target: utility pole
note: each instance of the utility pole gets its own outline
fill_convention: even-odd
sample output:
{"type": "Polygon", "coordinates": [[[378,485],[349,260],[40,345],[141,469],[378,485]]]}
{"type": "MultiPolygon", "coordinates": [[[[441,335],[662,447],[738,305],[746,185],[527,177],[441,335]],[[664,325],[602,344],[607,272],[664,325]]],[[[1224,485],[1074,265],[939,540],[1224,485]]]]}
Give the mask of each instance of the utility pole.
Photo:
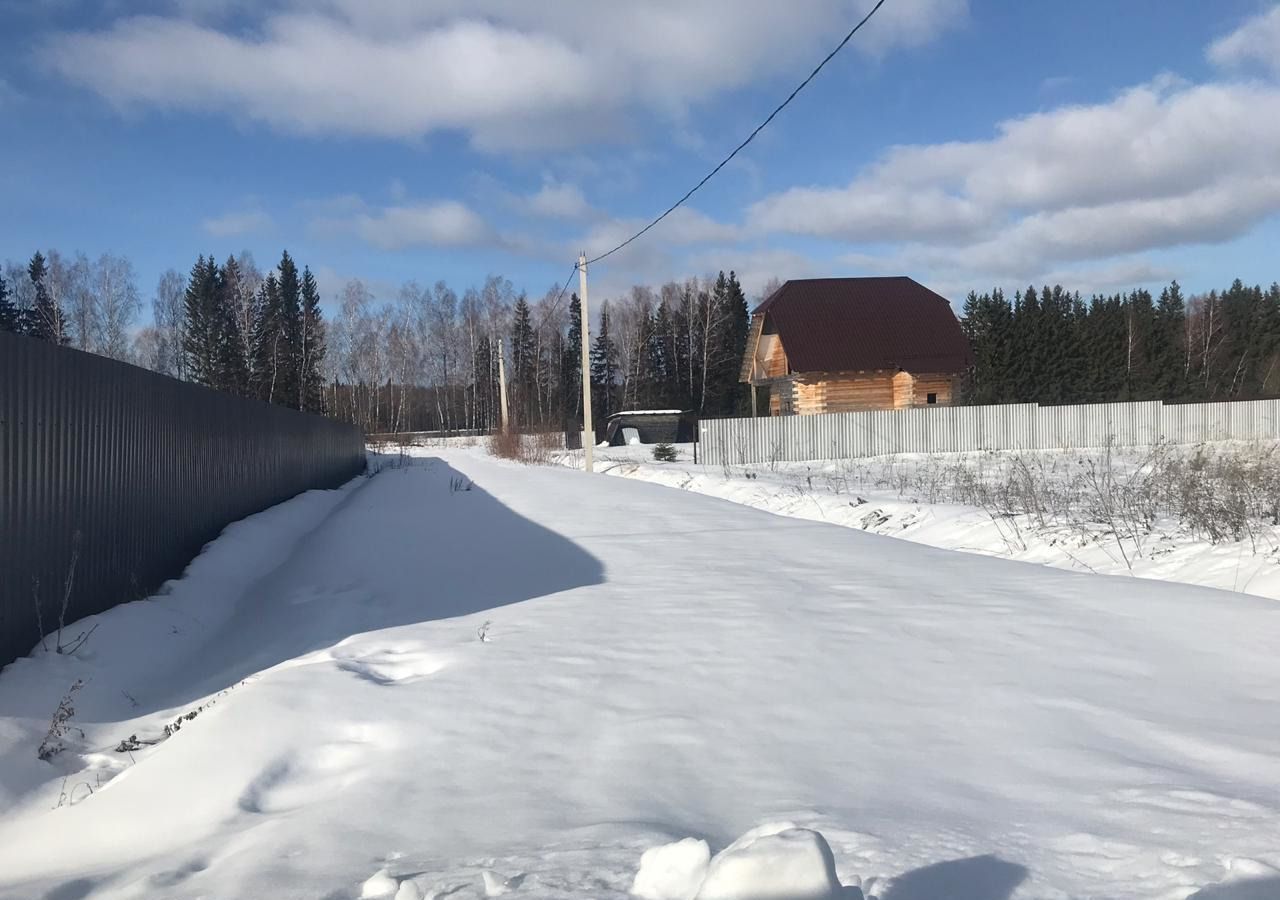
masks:
{"type": "Polygon", "coordinates": [[[498,338],[498,368],[500,391],[500,429],[503,434],[509,430],[507,384],[505,377],[505,370],[503,340],[498,338]]]}
{"type": "Polygon", "coordinates": [[[584,252],[579,258],[578,265],[580,281],[581,342],[582,360],[582,387],[584,426],[582,442],[584,453],[584,472],[593,473],[593,456],[594,434],[592,419],[592,407],[590,377],[590,350],[587,282],[587,260],[584,252]]]}

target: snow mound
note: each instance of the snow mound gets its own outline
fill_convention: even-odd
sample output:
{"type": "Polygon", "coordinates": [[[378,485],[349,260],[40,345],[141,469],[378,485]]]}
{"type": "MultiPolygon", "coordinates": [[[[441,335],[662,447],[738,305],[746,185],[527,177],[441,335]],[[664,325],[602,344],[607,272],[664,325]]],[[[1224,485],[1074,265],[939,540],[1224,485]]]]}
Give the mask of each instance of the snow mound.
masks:
{"type": "Polygon", "coordinates": [[[705,841],[693,838],[687,838],[680,841],[652,848],[644,852],[630,893],[642,900],[694,900],[705,877],[711,857],[709,847],[705,841]]]}
{"type": "Polygon", "coordinates": [[[422,896],[421,892],[413,881],[407,880],[402,882],[395,896],[395,900],[422,900],[422,896]]]}
{"type": "Polygon", "coordinates": [[[819,832],[782,822],[764,825],[751,830],[711,859],[705,842],[693,838],[647,850],[643,855],[632,889],[632,894],[645,900],[831,900],[841,895],[841,887],[836,874],[833,854],[827,842],[819,832]]]}
{"type": "Polygon", "coordinates": [[[398,880],[389,875],[387,869],[382,869],[367,879],[362,885],[361,900],[391,900],[397,893],[399,885],[398,880]]]}
{"type": "Polygon", "coordinates": [[[794,827],[790,822],[758,827],[748,832],[713,858],[695,900],[824,900],[838,896],[841,889],[835,870],[833,853],[822,835],[814,830],[794,827]]]}

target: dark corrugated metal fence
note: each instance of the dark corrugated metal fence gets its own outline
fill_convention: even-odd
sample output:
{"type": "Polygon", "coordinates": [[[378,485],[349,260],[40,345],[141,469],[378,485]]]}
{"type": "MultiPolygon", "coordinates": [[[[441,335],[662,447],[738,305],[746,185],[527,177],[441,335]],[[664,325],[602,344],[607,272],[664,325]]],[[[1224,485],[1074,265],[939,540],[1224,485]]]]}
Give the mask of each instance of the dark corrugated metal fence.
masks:
{"type": "Polygon", "coordinates": [[[56,629],[64,584],[74,554],[78,555],[66,622],[145,596],[184,568],[226,525],[312,488],[334,488],[363,471],[364,438],[354,426],[185,383],[126,364],[15,335],[0,332],[0,666],[28,652],[39,640],[37,601],[46,633],[56,629]]]}

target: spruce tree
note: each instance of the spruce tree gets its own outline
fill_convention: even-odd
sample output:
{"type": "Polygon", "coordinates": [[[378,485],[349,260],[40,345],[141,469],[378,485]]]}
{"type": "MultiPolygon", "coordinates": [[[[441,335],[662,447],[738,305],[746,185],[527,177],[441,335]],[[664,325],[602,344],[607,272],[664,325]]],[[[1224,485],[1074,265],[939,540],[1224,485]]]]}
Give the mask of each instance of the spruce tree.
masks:
{"type": "Polygon", "coordinates": [[[1169,401],[1183,399],[1187,388],[1184,371],[1186,355],[1185,336],[1185,307],[1180,286],[1176,280],[1161,292],[1155,311],[1150,359],[1152,368],[1152,384],[1156,399],[1169,401]]]}
{"type": "Polygon", "coordinates": [[[252,343],[253,353],[250,362],[250,377],[253,396],[269,403],[280,402],[284,395],[281,376],[283,361],[289,350],[288,337],[281,312],[279,283],[275,273],[270,272],[260,288],[257,304],[259,311],[252,343]]]}
{"type": "Polygon", "coordinates": [[[564,393],[563,404],[566,420],[564,426],[566,431],[580,430],[580,425],[582,418],[582,391],[581,387],[582,367],[582,328],[580,299],[575,293],[571,296],[569,310],[569,323],[568,334],[563,347],[561,357],[561,383],[564,393]]]}
{"type": "Polygon", "coordinates": [[[1273,283],[1264,296],[1261,328],[1267,337],[1265,354],[1259,361],[1260,375],[1258,381],[1258,396],[1270,398],[1280,394],[1280,283],[1273,283]]]}
{"type": "Polygon", "coordinates": [[[296,264],[288,253],[284,250],[279,266],[277,314],[277,324],[281,338],[282,350],[277,357],[277,370],[275,398],[274,402],[297,409],[302,391],[301,362],[302,358],[301,347],[302,322],[301,303],[301,284],[296,264]]]}
{"type": "Polygon", "coordinates": [[[718,376],[721,412],[726,415],[749,415],[749,390],[740,380],[743,361],[750,325],[750,315],[747,300],[735,273],[730,271],[723,291],[719,318],[725,333],[725,339],[718,376]]]}
{"type": "Polygon", "coordinates": [[[300,408],[312,412],[322,412],[324,386],[321,367],[326,351],[326,329],[320,304],[318,285],[308,266],[304,267],[301,290],[300,378],[301,382],[300,408]]]}
{"type": "Polygon", "coordinates": [[[513,419],[520,425],[527,425],[533,420],[533,410],[537,395],[537,365],[535,336],[531,320],[531,312],[526,296],[522,293],[518,298],[513,310],[510,357],[511,361],[511,398],[513,419]]]}
{"type": "Polygon", "coordinates": [[[982,295],[971,292],[964,305],[962,326],[969,340],[974,360],[967,393],[968,402],[981,405],[1005,403],[1012,399],[1010,370],[1013,311],[999,288],[982,295]]]}
{"type": "Polygon", "coordinates": [[[1035,286],[1029,286],[1026,290],[1015,294],[1010,335],[1011,366],[1009,371],[1011,388],[1009,402],[1035,402],[1042,383],[1044,370],[1043,347],[1040,341],[1040,302],[1035,286]]]}
{"type": "Polygon", "coordinates": [[[495,378],[495,367],[491,342],[488,336],[482,336],[478,342],[473,359],[473,374],[475,413],[475,420],[478,428],[487,430],[497,428],[499,414],[495,378]]]}
{"type": "Polygon", "coordinates": [[[38,250],[33,256],[28,266],[28,276],[34,289],[34,303],[27,313],[24,332],[34,337],[56,344],[65,344],[69,342],[66,332],[64,315],[57,302],[52,296],[46,283],[47,269],[44,257],[38,250]]]}
{"type": "Polygon", "coordinates": [[[184,299],[183,351],[186,371],[193,382],[217,389],[223,389],[221,341],[223,329],[219,309],[219,270],[212,257],[201,255],[191,271],[184,299]]]}
{"type": "Polygon", "coordinates": [[[14,332],[18,331],[19,321],[18,310],[15,304],[10,298],[10,292],[1,272],[0,274],[0,331],[14,332]]]}
{"type": "Polygon", "coordinates": [[[607,417],[615,411],[614,403],[617,380],[617,350],[610,332],[609,304],[606,300],[600,307],[600,325],[590,353],[590,373],[592,388],[593,423],[598,433],[602,430],[607,417]]]}
{"type": "Polygon", "coordinates": [[[654,408],[665,408],[671,405],[669,391],[671,378],[667,353],[667,339],[670,328],[668,305],[663,301],[651,316],[648,324],[645,348],[646,362],[645,367],[646,381],[643,387],[646,404],[654,408]]]}
{"type": "Polygon", "coordinates": [[[216,383],[218,389],[241,396],[250,396],[248,363],[245,353],[239,311],[241,280],[240,265],[233,255],[229,257],[217,274],[214,298],[210,314],[211,325],[214,331],[216,383]]]}

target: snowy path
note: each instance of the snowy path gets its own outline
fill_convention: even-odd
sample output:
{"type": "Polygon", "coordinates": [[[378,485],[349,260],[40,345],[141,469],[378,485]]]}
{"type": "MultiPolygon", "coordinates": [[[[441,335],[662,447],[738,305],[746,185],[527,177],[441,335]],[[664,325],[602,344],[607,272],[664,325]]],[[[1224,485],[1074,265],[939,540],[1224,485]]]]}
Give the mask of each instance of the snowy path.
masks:
{"type": "Polygon", "coordinates": [[[460,452],[355,483],[340,494],[308,495],[229,530],[166,597],[104,614],[86,660],[36,656],[0,674],[0,896],[30,898],[354,898],[379,868],[432,896],[477,897],[507,889],[512,897],[625,897],[644,849],[693,835],[718,849],[758,824],[785,819],[820,830],[832,844],[839,875],[885,900],[1007,900],[1011,898],[1185,898],[1207,884],[1262,877],[1202,894],[1220,900],[1280,896],[1280,763],[1280,607],[1272,600],[1157,582],[1083,575],[941,550],[762,512],[641,482],[519,467],[460,452]],[[33,757],[58,696],[78,676],[87,680],[76,705],[86,736],[48,766],[33,757]],[[146,737],[211,696],[217,700],[171,739],[128,756],[109,752],[125,736],[146,737]],[[56,810],[64,770],[91,788],[56,810]],[[459,474],[475,479],[475,490],[450,491],[459,474]]]}

